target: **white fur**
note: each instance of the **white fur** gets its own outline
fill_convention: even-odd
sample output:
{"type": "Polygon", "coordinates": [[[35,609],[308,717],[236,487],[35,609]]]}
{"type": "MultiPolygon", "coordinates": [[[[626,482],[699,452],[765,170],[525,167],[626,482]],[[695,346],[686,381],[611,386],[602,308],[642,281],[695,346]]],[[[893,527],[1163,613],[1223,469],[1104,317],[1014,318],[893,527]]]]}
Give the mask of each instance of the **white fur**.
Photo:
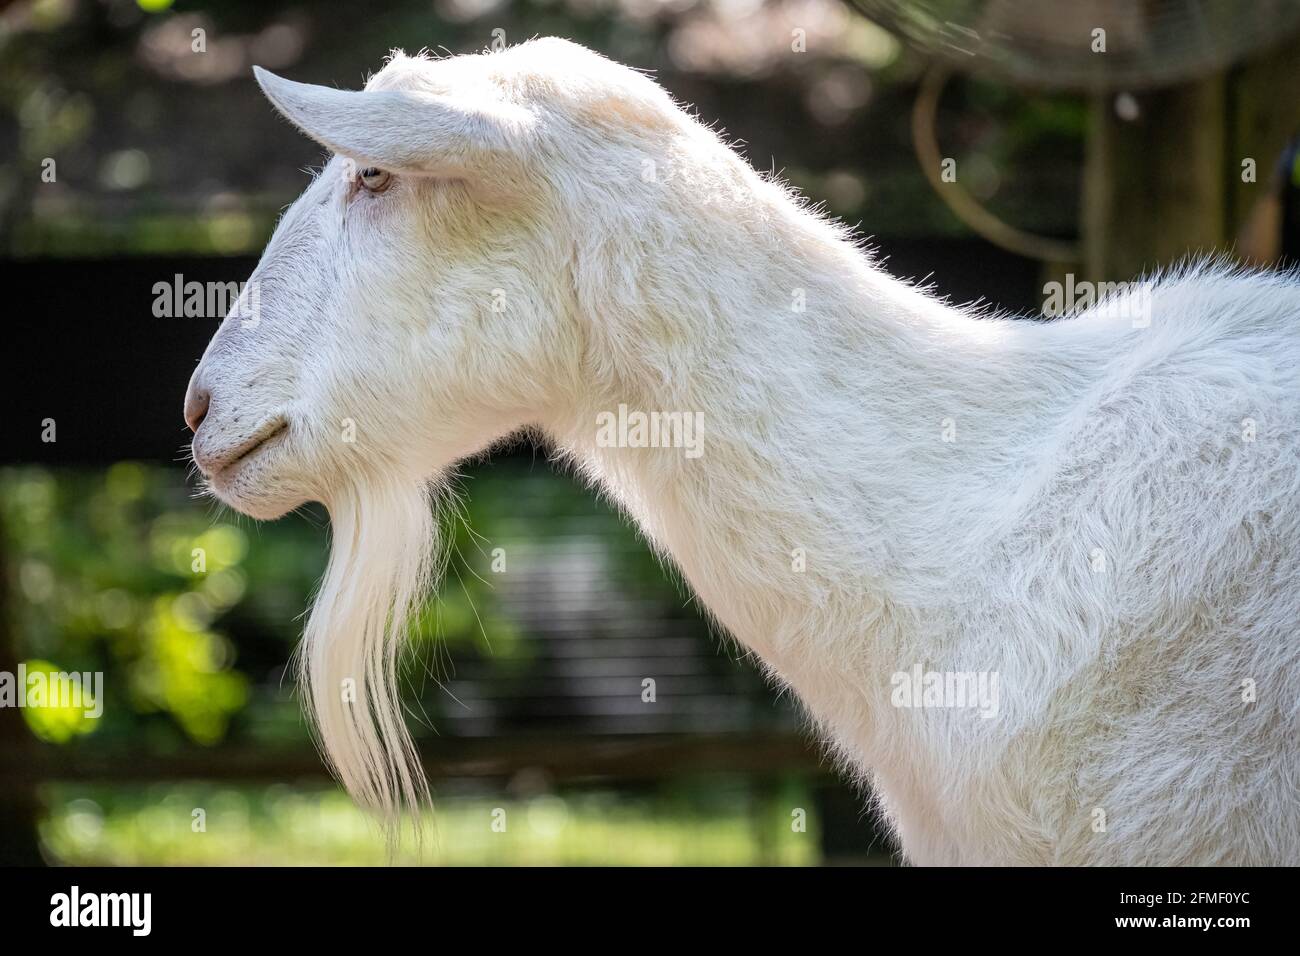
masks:
{"type": "Polygon", "coordinates": [[[273,517],[316,497],[335,517],[334,554],[306,634],[303,666],[324,748],[338,775],[360,801],[388,815],[425,793],[399,715],[393,675],[403,613],[422,592],[433,542],[426,492],[457,462],[524,426],[540,430],[674,561],[718,621],[800,697],[844,764],[869,780],[913,863],[1102,864],[1294,863],[1300,860],[1300,706],[1300,285],[1294,277],[1192,267],[1149,281],[1150,328],[1099,308],[1045,325],[953,307],[886,274],[838,228],[760,175],[646,77],[563,41],[540,40],[496,54],[435,60],[397,56],[358,93],[258,78],[286,117],[339,153],[284,218],[252,280],[261,282],[261,321],[252,329],[227,318],[190,386],[213,391],[194,453],[221,499],[254,516],[273,517]],[[933,671],[997,671],[1001,704],[993,720],[966,709],[892,707],[890,676],[918,664],[933,671]],[[623,404],[634,410],[703,413],[702,456],[672,448],[599,448],[597,417],[623,404]],[[392,187],[377,195],[358,189],[353,162],[393,170],[392,187]],[[273,422],[289,427],[242,462],[230,459],[273,422]],[[340,704],[339,684],[353,676],[362,703],[340,704]]]}

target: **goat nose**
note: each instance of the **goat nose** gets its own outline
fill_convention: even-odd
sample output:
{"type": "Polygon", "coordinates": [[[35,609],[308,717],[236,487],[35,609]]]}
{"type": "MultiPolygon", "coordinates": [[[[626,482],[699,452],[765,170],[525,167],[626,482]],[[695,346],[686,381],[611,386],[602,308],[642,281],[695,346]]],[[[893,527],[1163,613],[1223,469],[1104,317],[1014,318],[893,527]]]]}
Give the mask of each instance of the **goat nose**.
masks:
{"type": "Polygon", "coordinates": [[[184,418],[191,431],[196,433],[206,416],[210,406],[211,396],[208,389],[201,387],[192,387],[187,393],[184,405],[184,418]]]}

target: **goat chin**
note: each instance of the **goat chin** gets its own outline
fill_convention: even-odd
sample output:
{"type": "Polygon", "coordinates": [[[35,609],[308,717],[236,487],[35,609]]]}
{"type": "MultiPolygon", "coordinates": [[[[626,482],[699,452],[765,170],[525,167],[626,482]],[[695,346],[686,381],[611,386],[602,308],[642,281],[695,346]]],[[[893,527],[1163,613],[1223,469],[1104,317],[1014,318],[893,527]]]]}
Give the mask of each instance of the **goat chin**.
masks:
{"type": "Polygon", "coordinates": [[[378,816],[394,842],[403,808],[413,811],[409,814],[418,830],[421,807],[428,805],[428,787],[402,715],[398,667],[405,631],[435,575],[437,528],[428,484],[391,482],[378,478],[351,485],[326,501],[331,518],[333,540],[328,565],[310,613],[298,659],[301,684],[321,752],[338,779],[357,802],[378,816]]]}

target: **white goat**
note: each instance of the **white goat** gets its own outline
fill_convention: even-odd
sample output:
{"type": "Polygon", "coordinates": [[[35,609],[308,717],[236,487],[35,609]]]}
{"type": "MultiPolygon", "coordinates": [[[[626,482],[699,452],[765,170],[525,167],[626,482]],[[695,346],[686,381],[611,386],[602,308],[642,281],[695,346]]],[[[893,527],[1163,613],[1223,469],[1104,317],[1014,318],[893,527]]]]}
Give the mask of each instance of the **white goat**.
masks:
{"type": "Polygon", "coordinates": [[[404,616],[429,583],[435,531],[428,498],[455,463],[531,426],[628,511],[655,546],[674,561],[718,621],[801,698],[842,761],[870,782],[910,861],[918,863],[1200,864],[1300,862],[1300,641],[1300,285],[1294,277],[1196,267],[1139,286],[1110,305],[1051,323],[1018,321],[951,306],[881,271],[845,233],[750,167],[647,77],[565,41],[546,39],[494,54],[431,59],[395,55],[361,93],[304,85],[257,71],[264,91],[284,115],[336,155],[281,221],[255,273],[260,313],[226,318],[195,373],[186,402],[195,458],[218,498],[248,515],[272,519],[310,499],[325,501],[333,520],[333,554],[305,634],[302,667],[324,752],[351,794],[388,817],[426,792],[400,713],[394,675],[404,616]],[[674,447],[607,447],[608,414],[629,411],[700,413],[699,457],[674,447]],[[978,708],[957,706],[961,690],[998,692],[978,708]],[[1150,319],[1136,324],[1124,306],[1137,303],[1150,319]]]}

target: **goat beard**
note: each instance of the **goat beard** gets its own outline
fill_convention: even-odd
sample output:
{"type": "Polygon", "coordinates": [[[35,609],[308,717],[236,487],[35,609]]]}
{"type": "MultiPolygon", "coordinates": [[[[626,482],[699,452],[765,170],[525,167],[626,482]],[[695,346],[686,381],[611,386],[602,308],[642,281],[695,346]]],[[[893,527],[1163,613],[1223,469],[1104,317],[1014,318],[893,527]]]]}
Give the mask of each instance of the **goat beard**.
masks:
{"type": "Polygon", "coordinates": [[[332,525],[332,551],[306,626],[297,661],[304,702],[313,723],[317,744],[329,768],[355,801],[382,821],[391,845],[395,843],[403,809],[408,809],[418,838],[421,812],[429,803],[429,790],[414,743],[403,718],[398,669],[406,631],[440,569],[434,557],[438,535],[429,486],[370,479],[334,494],[327,503],[332,525]]]}

